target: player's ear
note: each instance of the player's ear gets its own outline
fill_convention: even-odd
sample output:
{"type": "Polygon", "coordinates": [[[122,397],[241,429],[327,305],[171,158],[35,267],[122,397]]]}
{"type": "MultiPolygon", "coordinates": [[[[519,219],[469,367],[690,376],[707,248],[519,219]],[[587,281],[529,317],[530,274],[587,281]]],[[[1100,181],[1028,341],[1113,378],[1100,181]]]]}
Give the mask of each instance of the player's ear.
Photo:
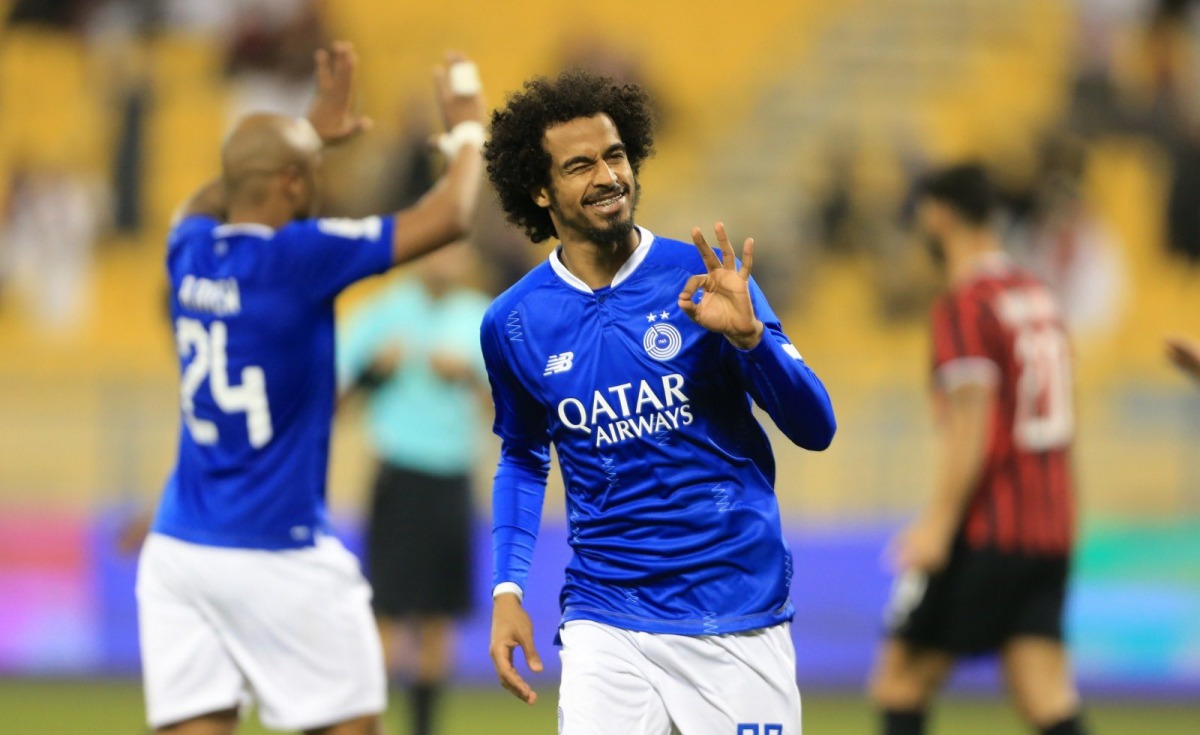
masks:
{"type": "Polygon", "coordinates": [[[538,206],[542,208],[550,208],[551,202],[548,187],[538,187],[530,191],[531,197],[538,206]]]}
{"type": "Polygon", "coordinates": [[[922,205],[923,210],[921,213],[928,228],[940,231],[953,227],[956,223],[957,218],[952,208],[942,202],[928,198],[922,205]]]}

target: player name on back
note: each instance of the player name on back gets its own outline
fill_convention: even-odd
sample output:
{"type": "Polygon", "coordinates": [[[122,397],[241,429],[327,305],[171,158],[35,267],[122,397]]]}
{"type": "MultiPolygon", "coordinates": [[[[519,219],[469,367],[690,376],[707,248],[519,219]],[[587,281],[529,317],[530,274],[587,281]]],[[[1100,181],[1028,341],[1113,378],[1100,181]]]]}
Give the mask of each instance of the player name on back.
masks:
{"type": "Polygon", "coordinates": [[[241,309],[240,294],[237,281],[232,278],[213,280],[188,275],[183,278],[178,290],[178,301],[185,309],[213,314],[217,316],[226,316],[240,313],[241,309]]]}

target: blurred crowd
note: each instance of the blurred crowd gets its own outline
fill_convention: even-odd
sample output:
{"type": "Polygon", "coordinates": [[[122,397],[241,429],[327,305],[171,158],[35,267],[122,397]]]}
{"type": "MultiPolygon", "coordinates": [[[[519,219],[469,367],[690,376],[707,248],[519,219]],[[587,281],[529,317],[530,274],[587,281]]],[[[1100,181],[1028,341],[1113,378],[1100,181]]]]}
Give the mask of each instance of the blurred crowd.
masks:
{"type": "MultiPolygon", "coordinates": [[[[1078,0],[1074,5],[1076,45],[1071,51],[1069,83],[1062,112],[1046,125],[1027,131],[1027,139],[1013,146],[986,151],[980,158],[992,168],[1001,188],[1006,246],[1016,259],[1043,277],[1059,295],[1075,334],[1085,337],[1110,331],[1118,321],[1127,286],[1122,252],[1125,247],[1088,197],[1087,181],[1090,151],[1097,142],[1113,135],[1141,139],[1160,149],[1169,162],[1169,194],[1161,209],[1166,248],[1190,269],[1200,264],[1200,131],[1200,3],[1190,0],[1078,0]]],[[[906,197],[912,183],[928,165],[925,152],[906,142],[898,146],[904,186],[894,187],[891,197],[863,197],[855,175],[857,150],[850,146],[833,148],[816,191],[807,194],[801,216],[804,231],[826,254],[865,253],[890,266],[877,269],[883,314],[906,315],[927,303],[928,283],[895,251],[910,252],[895,229],[907,227],[906,197]]]]}
{"type": "MultiPolygon", "coordinates": [[[[325,9],[319,0],[18,0],[9,4],[3,35],[27,33],[68,43],[91,62],[86,85],[101,92],[106,143],[102,160],[86,160],[77,146],[55,151],[27,151],[18,141],[0,154],[0,289],[22,292],[45,325],[66,324],[85,293],[95,244],[136,240],[146,235],[146,142],[158,91],[146,44],[163,33],[204,38],[219,50],[227,123],[252,108],[299,114],[310,97],[312,52],[331,37],[325,9]]],[[[1192,0],[1076,0],[1074,11],[1076,47],[1071,50],[1073,73],[1062,114],[1050,125],[1030,131],[1024,150],[992,150],[985,157],[1005,189],[1006,234],[1013,253],[1051,283],[1067,305],[1073,327],[1080,333],[1104,333],[1119,318],[1124,280],[1120,243],[1086,196],[1089,144],[1110,135],[1139,136],[1161,147],[1170,163],[1169,195],[1162,209],[1167,248],[1189,266],[1200,259],[1200,124],[1200,4],[1192,0]]],[[[797,193],[800,227],[794,238],[801,263],[852,252],[874,261],[882,314],[895,317],[921,311],[930,283],[912,263],[904,236],[903,210],[909,183],[928,166],[928,153],[910,142],[896,145],[901,175],[883,198],[857,179],[859,148],[849,139],[829,148],[817,166],[825,171],[797,193]]],[[[421,98],[412,93],[396,102],[396,133],[335,173],[326,209],[352,215],[401,206],[417,198],[434,178],[428,138],[436,123],[421,98]],[[350,186],[365,174],[377,183],[368,188],[350,186]]],[[[494,292],[522,273],[533,255],[490,206],[478,245],[494,268],[485,285],[494,292]]],[[[593,42],[564,42],[560,63],[585,66],[655,88],[637,57],[593,42]]],[[[655,95],[667,135],[671,134],[670,94],[655,95]]]]}
{"type": "MultiPolygon", "coordinates": [[[[475,32],[447,9],[363,0],[0,0],[0,335],[24,334],[46,360],[26,360],[6,341],[0,349],[0,368],[28,382],[63,344],[82,345],[69,375],[45,376],[46,395],[70,378],[81,397],[52,424],[82,447],[120,421],[143,427],[120,434],[131,464],[157,483],[155,421],[174,422],[175,413],[117,397],[89,343],[121,360],[152,343],[159,362],[145,361],[136,381],[172,381],[161,320],[138,331],[128,314],[153,299],[157,319],[162,309],[161,251],[171,208],[213,172],[219,133],[250,108],[298,114],[310,100],[313,50],[344,35],[362,49],[365,108],[376,121],[375,131],[326,160],[323,211],[346,217],[402,208],[428,189],[442,163],[428,142],[442,127],[430,102],[426,65],[453,40],[476,52],[495,106],[523,78],[573,64],[648,87],[659,118],[658,156],[647,165],[643,219],[676,236],[718,217],[762,244],[757,278],[785,320],[803,321],[804,337],[852,391],[896,390],[897,403],[871,402],[853,424],[873,433],[871,450],[890,458],[889,421],[918,400],[882,379],[860,355],[893,338],[911,348],[937,282],[907,220],[911,185],[928,169],[965,155],[987,164],[1003,195],[1002,230],[1007,251],[1050,283],[1066,307],[1073,333],[1120,358],[1112,375],[1128,376],[1133,361],[1161,366],[1160,330],[1196,331],[1191,322],[1165,324],[1200,261],[1200,18],[1200,0],[863,0],[840,10],[774,0],[727,27],[735,53],[718,62],[696,60],[687,35],[654,26],[640,38],[623,38],[616,26],[585,33],[563,22],[571,9],[528,31],[527,45],[511,47],[510,7],[481,3],[475,32]],[[1152,293],[1167,270],[1181,274],[1167,299],[1152,293]],[[1153,330],[1155,345],[1126,349],[1131,332],[1153,330]],[[105,406],[106,415],[85,420],[73,414],[75,404],[105,406]],[[1138,214],[1116,221],[1113,200],[1138,214]],[[1144,178],[1131,187],[1113,180],[1131,172],[1144,178]],[[428,23],[428,33],[404,36],[415,22],[428,23]],[[761,60],[743,53],[761,44],[761,60]],[[83,331],[87,340],[57,339],[83,331]],[[1044,31],[1031,18],[1055,24],[1044,31]]],[[[495,295],[544,256],[487,201],[471,244],[480,256],[471,285],[495,295]]],[[[53,456],[32,451],[23,471],[7,471],[28,485],[90,488],[126,482],[79,473],[40,480],[53,456]]],[[[32,415],[51,425],[42,404],[8,412],[0,435],[19,436],[32,415]]],[[[662,0],[645,11],[660,20],[687,3],[662,0]]],[[[712,1],[693,8],[705,23],[720,15],[712,1]]],[[[1128,438],[1115,422],[1103,434],[1114,447],[1128,438]]],[[[841,496],[829,508],[854,504],[841,496]]]]}
{"type": "MultiPolygon", "coordinates": [[[[106,138],[102,160],[91,160],[79,150],[28,150],[18,132],[0,146],[0,295],[13,290],[44,328],[68,327],[85,303],[94,248],[110,244],[139,243],[161,235],[161,224],[147,214],[146,156],[159,83],[148,46],[165,34],[187,36],[219,49],[226,129],[244,113],[257,110],[302,115],[312,94],[312,54],[332,37],[321,0],[18,0],[11,4],[0,28],[0,39],[32,38],[39,48],[64,50],[85,66],[85,85],[100,93],[102,130],[71,134],[106,138]]],[[[439,161],[430,143],[436,122],[423,88],[395,101],[396,123],[350,160],[333,160],[323,200],[323,213],[350,216],[402,209],[415,201],[434,182],[439,161]]],[[[534,256],[517,231],[505,225],[498,207],[487,203],[474,245],[486,255],[482,287],[496,294],[526,271],[534,256]]],[[[636,61],[603,45],[563,45],[563,64],[585,66],[630,82],[645,83],[636,61]]]]}

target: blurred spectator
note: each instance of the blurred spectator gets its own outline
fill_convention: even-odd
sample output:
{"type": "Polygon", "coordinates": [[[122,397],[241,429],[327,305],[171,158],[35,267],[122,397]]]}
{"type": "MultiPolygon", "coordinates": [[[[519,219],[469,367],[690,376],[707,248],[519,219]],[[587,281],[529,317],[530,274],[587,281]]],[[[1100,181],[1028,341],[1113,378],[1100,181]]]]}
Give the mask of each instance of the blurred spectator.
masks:
{"type": "Polygon", "coordinates": [[[228,117],[232,121],[251,111],[264,111],[298,116],[304,114],[312,89],[312,60],[314,52],[327,40],[322,16],[315,0],[245,0],[236,4],[226,66],[231,81],[231,103],[228,117]]]}
{"type": "MultiPolygon", "coordinates": [[[[374,208],[383,207],[390,211],[412,205],[433,185],[441,162],[432,143],[433,112],[422,96],[415,96],[406,100],[398,109],[396,132],[383,142],[383,150],[371,152],[369,164],[377,170],[370,172],[370,178],[376,182],[367,196],[375,200],[374,208]]],[[[355,192],[354,197],[361,198],[361,193],[355,192]]]]}
{"type": "Polygon", "coordinates": [[[1200,120],[1200,76],[1196,67],[1197,57],[1196,24],[1192,14],[1197,0],[1156,0],[1142,38],[1142,54],[1151,98],[1150,103],[1152,116],[1162,136],[1169,139],[1181,134],[1189,135],[1200,120]]]}
{"type": "Polygon", "coordinates": [[[1009,242],[1017,259],[1041,278],[1054,293],[1063,309],[1068,326],[1073,334],[1081,336],[1103,332],[1115,326],[1124,291],[1125,275],[1115,237],[1088,206],[1082,191],[1087,153],[1083,140],[1065,135],[1053,135],[1041,146],[1039,163],[1026,211],[1017,210],[1009,242]]]}
{"type": "Polygon", "coordinates": [[[1197,0],[1158,0],[1143,37],[1143,52],[1150,84],[1152,125],[1159,137],[1167,146],[1173,169],[1166,214],[1168,248],[1193,264],[1200,264],[1200,172],[1200,41],[1195,12],[1197,0]]]}
{"type": "Polygon", "coordinates": [[[0,285],[8,284],[29,306],[33,316],[41,326],[56,329],[65,328],[77,320],[87,300],[92,247],[98,223],[95,193],[83,178],[68,170],[43,165],[36,167],[17,166],[10,179],[6,206],[0,209],[0,285]]]}
{"type": "MultiPolygon", "coordinates": [[[[413,97],[399,106],[397,131],[380,146],[362,151],[355,163],[353,176],[345,176],[336,163],[330,166],[332,176],[345,178],[346,185],[330,185],[328,193],[327,210],[342,216],[361,216],[373,211],[394,211],[414,204],[431,186],[444,163],[431,143],[431,132],[434,127],[433,113],[421,97],[413,97]],[[377,182],[367,189],[350,185],[350,181],[365,179],[377,182]]],[[[483,289],[493,294],[505,290],[528,271],[535,259],[543,257],[540,251],[532,247],[521,231],[506,221],[490,186],[483,192],[477,215],[478,221],[472,244],[481,257],[479,272],[483,289]]]]}
{"type": "Polygon", "coordinates": [[[635,55],[614,46],[593,34],[585,37],[566,37],[560,50],[561,68],[579,68],[612,79],[618,83],[636,85],[646,90],[653,101],[656,129],[660,134],[669,126],[671,115],[664,101],[669,96],[660,93],[654,82],[647,77],[642,61],[635,55]]]}
{"type": "Polygon", "coordinates": [[[469,610],[471,570],[471,474],[476,462],[487,379],[479,344],[479,328],[490,299],[464,286],[471,267],[470,248],[464,242],[425,256],[417,267],[417,276],[394,283],[354,314],[338,340],[339,379],[345,390],[356,386],[366,391],[368,435],[379,459],[368,528],[368,571],[389,674],[408,676],[413,735],[430,735],[436,703],[450,673],[452,621],[469,610]],[[396,644],[412,643],[413,660],[405,661],[396,644]]]}
{"type": "Polygon", "coordinates": [[[112,225],[117,233],[134,236],[139,233],[144,220],[143,206],[146,148],[146,130],[153,103],[150,44],[162,27],[164,16],[163,4],[157,0],[101,0],[88,19],[86,30],[93,52],[105,74],[106,101],[116,132],[109,163],[112,198],[112,225]]]}
{"type": "Polygon", "coordinates": [[[1132,128],[1136,125],[1135,118],[1121,99],[1121,91],[1115,77],[1115,68],[1120,28],[1136,21],[1135,9],[1129,0],[1083,0],[1079,4],[1079,23],[1077,39],[1074,47],[1075,75],[1070,92],[1070,105],[1068,120],[1070,129],[1084,135],[1093,135],[1132,128]]]}
{"type": "Polygon", "coordinates": [[[16,0],[10,9],[7,21],[9,25],[35,25],[65,31],[78,30],[83,18],[90,5],[95,5],[95,0],[16,0]]]}
{"type": "MultiPolygon", "coordinates": [[[[17,157],[6,170],[0,170],[5,179],[0,191],[7,191],[0,210],[0,285],[24,302],[39,327],[58,331],[76,322],[87,300],[92,248],[100,221],[98,203],[100,195],[78,159],[86,149],[84,140],[91,131],[75,131],[69,116],[78,100],[69,100],[58,110],[36,104],[4,110],[7,125],[5,147],[17,157]]],[[[86,0],[17,0],[8,13],[1,43],[10,43],[18,32],[30,44],[23,48],[31,57],[21,59],[31,70],[48,59],[62,64],[51,68],[75,74],[55,80],[63,92],[82,93],[82,56],[79,34],[94,3],[86,0]]]]}

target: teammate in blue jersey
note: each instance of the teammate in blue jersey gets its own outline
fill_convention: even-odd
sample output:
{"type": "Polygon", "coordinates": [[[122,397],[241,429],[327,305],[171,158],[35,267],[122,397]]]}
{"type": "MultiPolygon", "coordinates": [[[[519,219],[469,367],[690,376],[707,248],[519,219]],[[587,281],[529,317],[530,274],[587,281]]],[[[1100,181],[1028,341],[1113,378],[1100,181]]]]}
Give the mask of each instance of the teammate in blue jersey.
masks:
{"type": "Polygon", "coordinates": [[[222,175],[185,204],[168,238],[167,265],[172,289],[171,310],[180,355],[182,420],[178,456],[140,559],[137,591],[148,720],[158,733],[232,733],[242,704],[254,700],[267,727],[342,735],[376,732],[386,698],[382,652],[369,605],[370,591],[354,559],[329,532],[325,506],[326,469],[335,391],[333,298],[346,286],[464,236],[472,217],[482,177],[483,104],[474,65],[456,56],[438,77],[441,107],[449,131],[442,144],[451,158],[444,176],[420,203],[394,215],[356,220],[314,219],[321,148],[355,136],[370,122],[353,113],[354,51],[347,43],[317,54],[317,92],[307,120],[260,114],[241,120],[222,147],[222,175]]]}
{"type": "Polygon", "coordinates": [[[716,226],[718,254],[695,228],[692,245],[666,239],[634,224],[639,168],[652,151],[652,120],[643,91],[575,70],[552,79],[535,78],[493,115],[485,159],[506,214],[534,241],[560,240],[547,259],[492,304],[480,332],[503,447],[494,485],[494,597],[491,655],[503,686],[530,704],[537,696],[513,667],[513,651],[520,646],[531,669],[542,670],[522,598],[540,520],[551,442],[555,444],[564,479],[572,556],[562,591],[560,729],[562,734],[685,735],[797,735],[800,731],[800,705],[790,633],[792,557],[782,537],[771,447],[750,408],[760,405],[793,443],[818,451],[830,445],[836,426],[828,394],[787,337],[751,275],[753,240],[746,240],[739,267],[722,224],[716,226]]]}

